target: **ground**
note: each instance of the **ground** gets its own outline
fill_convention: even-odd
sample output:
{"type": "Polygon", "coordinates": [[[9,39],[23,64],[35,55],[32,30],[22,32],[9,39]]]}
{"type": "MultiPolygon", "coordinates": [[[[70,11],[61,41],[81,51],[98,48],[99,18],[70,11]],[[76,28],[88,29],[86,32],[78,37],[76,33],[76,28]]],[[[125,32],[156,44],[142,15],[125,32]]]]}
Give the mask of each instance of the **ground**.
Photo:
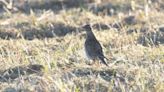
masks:
{"type": "MultiPolygon", "coordinates": [[[[17,10],[11,9],[4,11],[1,5],[0,14],[0,69],[0,91],[5,92],[80,92],[164,92],[164,20],[164,2],[161,0],[132,0],[134,1],[126,0],[71,0],[46,0],[48,1],[40,0],[36,0],[36,2],[29,0],[28,4],[22,2],[14,5],[17,10]],[[103,64],[98,65],[89,65],[89,61],[86,57],[84,50],[85,32],[81,27],[86,23],[90,23],[92,25],[94,34],[101,44],[105,55],[109,60],[107,60],[109,67],[104,66],[103,64]]],[[[22,0],[15,0],[20,1],[22,0]]]]}

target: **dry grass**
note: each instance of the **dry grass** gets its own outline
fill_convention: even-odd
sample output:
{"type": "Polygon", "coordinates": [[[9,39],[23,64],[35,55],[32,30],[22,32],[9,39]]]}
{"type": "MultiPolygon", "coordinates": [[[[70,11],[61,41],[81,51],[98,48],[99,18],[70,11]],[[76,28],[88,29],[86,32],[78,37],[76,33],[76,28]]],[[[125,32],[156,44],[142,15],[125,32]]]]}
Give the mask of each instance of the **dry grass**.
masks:
{"type": "MultiPolygon", "coordinates": [[[[40,14],[34,6],[34,12],[32,9],[30,14],[26,14],[21,12],[13,13],[2,13],[0,19],[0,69],[0,91],[5,92],[77,92],[147,92],[164,92],[164,78],[163,80],[164,72],[164,35],[163,18],[164,14],[162,10],[162,4],[158,1],[154,3],[151,3],[140,1],[129,2],[127,6],[126,5],[128,0],[114,0],[116,1],[108,0],[101,0],[104,2],[95,2],[100,10],[96,11],[93,7],[92,3],[86,4],[88,0],[83,0],[86,2],[77,2],[81,3],[71,7],[65,1],[63,4],[68,6],[57,11],[53,10],[41,10],[40,14]],[[100,42],[102,44],[105,55],[110,59],[108,63],[111,67],[106,67],[102,65],[99,67],[89,65],[84,53],[83,46],[85,39],[85,33],[81,28],[81,26],[89,22],[93,25],[94,32],[97,38],[100,42]],[[24,67],[35,64],[41,65],[44,67],[41,73],[35,73],[31,74],[27,73],[22,74],[18,71],[8,75],[17,77],[8,77],[4,81],[6,71],[17,69],[18,66],[24,67]],[[115,12],[111,14],[110,8],[113,8],[115,12]],[[109,1],[113,6],[107,7],[109,1]],[[152,11],[144,10],[147,9],[152,11]]],[[[22,72],[27,72],[26,70],[22,72]]]]}

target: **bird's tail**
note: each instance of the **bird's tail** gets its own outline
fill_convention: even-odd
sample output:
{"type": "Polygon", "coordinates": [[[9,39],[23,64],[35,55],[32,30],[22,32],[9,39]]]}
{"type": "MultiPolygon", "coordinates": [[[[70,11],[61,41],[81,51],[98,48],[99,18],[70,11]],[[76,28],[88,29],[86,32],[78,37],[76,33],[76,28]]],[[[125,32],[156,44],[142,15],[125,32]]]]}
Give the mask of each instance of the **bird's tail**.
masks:
{"type": "Polygon", "coordinates": [[[105,62],[104,57],[99,57],[99,58],[103,64],[105,64],[107,66],[109,65],[105,62]]]}

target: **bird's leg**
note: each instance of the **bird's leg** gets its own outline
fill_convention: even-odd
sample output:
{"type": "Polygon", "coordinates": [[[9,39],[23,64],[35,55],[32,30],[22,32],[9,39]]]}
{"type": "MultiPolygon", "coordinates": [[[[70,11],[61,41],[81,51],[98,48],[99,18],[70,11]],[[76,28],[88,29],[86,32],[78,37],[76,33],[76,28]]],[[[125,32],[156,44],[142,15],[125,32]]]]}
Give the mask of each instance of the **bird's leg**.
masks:
{"type": "Polygon", "coordinates": [[[94,67],[95,67],[95,64],[97,68],[97,64],[96,59],[92,59],[92,62],[89,64],[94,67]]]}
{"type": "Polygon", "coordinates": [[[95,64],[95,59],[93,59],[91,63],[91,66],[94,66],[95,64]]]}
{"type": "Polygon", "coordinates": [[[97,60],[94,61],[97,69],[98,68],[100,67],[100,62],[97,60]]]}
{"type": "Polygon", "coordinates": [[[93,60],[89,60],[88,65],[93,65],[94,63],[94,61],[93,60]]]}

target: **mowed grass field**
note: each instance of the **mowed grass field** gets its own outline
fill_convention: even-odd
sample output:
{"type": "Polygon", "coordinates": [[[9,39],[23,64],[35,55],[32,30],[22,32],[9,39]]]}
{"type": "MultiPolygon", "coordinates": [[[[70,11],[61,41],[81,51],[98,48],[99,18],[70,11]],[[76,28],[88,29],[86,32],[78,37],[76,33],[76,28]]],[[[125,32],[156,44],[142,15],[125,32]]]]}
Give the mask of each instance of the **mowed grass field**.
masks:
{"type": "Polygon", "coordinates": [[[30,0],[28,4],[29,8],[23,2],[14,7],[19,9],[18,10],[10,9],[7,12],[1,9],[0,18],[0,92],[164,92],[164,17],[164,2],[161,0],[114,0],[62,0],[64,1],[56,0],[38,0],[34,1],[30,0]],[[80,27],[89,22],[92,26],[94,34],[101,44],[105,55],[109,60],[106,60],[110,67],[107,67],[102,64],[98,66],[94,65],[89,65],[89,61],[86,57],[84,50],[84,43],[86,38],[85,31],[80,27]],[[22,7],[18,5],[22,3],[22,7]]]}

